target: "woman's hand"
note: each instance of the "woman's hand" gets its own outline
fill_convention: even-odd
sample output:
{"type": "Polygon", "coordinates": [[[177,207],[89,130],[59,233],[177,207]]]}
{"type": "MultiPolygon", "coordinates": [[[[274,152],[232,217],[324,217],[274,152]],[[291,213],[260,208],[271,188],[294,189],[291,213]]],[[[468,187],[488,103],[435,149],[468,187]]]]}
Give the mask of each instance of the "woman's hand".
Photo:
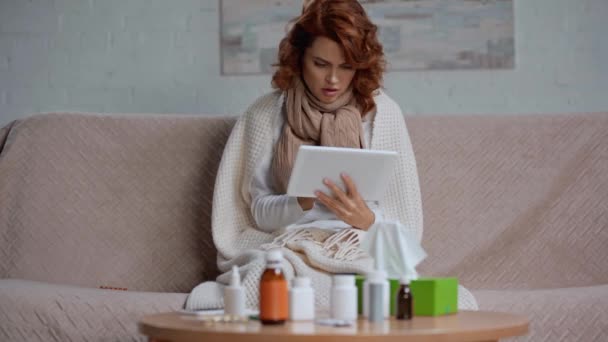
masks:
{"type": "Polygon", "coordinates": [[[298,203],[303,210],[309,210],[313,207],[315,199],[314,197],[310,198],[311,197],[297,197],[297,199],[298,203]]]}
{"type": "Polygon", "coordinates": [[[367,230],[372,226],[375,221],[375,215],[367,205],[358,192],[354,183],[350,177],[342,172],[341,177],[346,187],[346,193],[339,188],[335,183],[328,179],[324,179],[324,184],[333,192],[333,198],[320,191],[316,191],[317,199],[335,213],[337,217],[352,226],[363,230],[367,230]]]}

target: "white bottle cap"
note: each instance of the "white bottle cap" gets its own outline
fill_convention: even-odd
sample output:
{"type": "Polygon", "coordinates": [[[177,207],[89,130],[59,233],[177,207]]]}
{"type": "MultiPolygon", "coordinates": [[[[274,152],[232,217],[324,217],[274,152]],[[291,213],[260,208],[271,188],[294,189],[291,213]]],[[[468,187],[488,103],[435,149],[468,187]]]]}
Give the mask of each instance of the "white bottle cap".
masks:
{"type": "Polygon", "coordinates": [[[385,271],[383,270],[376,270],[369,272],[367,275],[367,280],[370,282],[378,283],[382,283],[386,281],[387,279],[387,275],[385,271]]]}
{"type": "Polygon", "coordinates": [[[354,275],[339,274],[333,276],[333,285],[336,286],[354,286],[355,282],[355,278],[354,275]]]}
{"type": "Polygon", "coordinates": [[[297,277],[293,279],[293,287],[303,288],[307,288],[310,287],[311,283],[311,282],[310,278],[306,277],[297,277]]]}
{"type": "Polygon", "coordinates": [[[231,278],[229,286],[234,287],[240,287],[241,285],[241,281],[238,267],[237,265],[233,265],[232,269],[231,278]]]}
{"type": "Polygon", "coordinates": [[[400,284],[403,285],[409,285],[411,280],[409,276],[402,276],[399,281],[400,284]]]}
{"type": "Polygon", "coordinates": [[[272,261],[273,262],[282,261],[283,257],[282,253],[280,249],[271,249],[273,250],[269,250],[266,254],[266,261],[270,262],[272,261]]]}

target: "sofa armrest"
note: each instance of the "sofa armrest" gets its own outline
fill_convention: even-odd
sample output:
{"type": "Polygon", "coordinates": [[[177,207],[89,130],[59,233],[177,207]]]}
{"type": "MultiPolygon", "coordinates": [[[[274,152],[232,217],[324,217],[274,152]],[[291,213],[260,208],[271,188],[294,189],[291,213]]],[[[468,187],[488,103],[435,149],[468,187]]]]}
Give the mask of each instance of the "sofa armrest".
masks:
{"type": "Polygon", "coordinates": [[[12,128],[19,120],[13,120],[6,125],[0,128],[0,153],[1,153],[8,137],[8,135],[12,128]]]}

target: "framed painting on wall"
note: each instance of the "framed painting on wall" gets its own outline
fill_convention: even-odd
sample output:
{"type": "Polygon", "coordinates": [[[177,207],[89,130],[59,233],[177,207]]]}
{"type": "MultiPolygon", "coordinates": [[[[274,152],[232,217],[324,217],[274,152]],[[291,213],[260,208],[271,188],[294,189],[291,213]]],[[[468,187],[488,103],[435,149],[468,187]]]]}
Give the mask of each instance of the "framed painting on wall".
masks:
{"type": "MultiPolygon", "coordinates": [[[[361,0],[370,18],[379,27],[379,38],[384,48],[389,70],[447,70],[470,69],[509,69],[514,67],[515,56],[513,0],[361,0]]],[[[302,0],[220,0],[220,34],[222,74],[227,75],[259,74],[272,73],[277,56],[279,42],[286,34],[289,22],[301,13],[302,0]]]]}

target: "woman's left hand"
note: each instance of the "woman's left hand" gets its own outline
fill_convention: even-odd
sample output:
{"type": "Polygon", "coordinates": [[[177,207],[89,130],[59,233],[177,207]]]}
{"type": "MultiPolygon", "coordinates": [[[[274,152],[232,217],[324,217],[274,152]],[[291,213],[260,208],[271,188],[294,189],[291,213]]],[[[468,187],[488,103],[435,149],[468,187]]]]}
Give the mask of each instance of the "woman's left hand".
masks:
{"type": "Polygon", "coordinates": [[[350,177],[342,172],[341,177],[346,187],[346,193],[339,188],[335,183],[328,179],[324,179],[324,184],[333,192],[333,198],[320,191],[315,192],[317,199],[327,207],[346,223],[356,228],[367,230],[372,226],[375,221],[375,215],[363,199],[358,192],[354,183],[350,177]]]}

